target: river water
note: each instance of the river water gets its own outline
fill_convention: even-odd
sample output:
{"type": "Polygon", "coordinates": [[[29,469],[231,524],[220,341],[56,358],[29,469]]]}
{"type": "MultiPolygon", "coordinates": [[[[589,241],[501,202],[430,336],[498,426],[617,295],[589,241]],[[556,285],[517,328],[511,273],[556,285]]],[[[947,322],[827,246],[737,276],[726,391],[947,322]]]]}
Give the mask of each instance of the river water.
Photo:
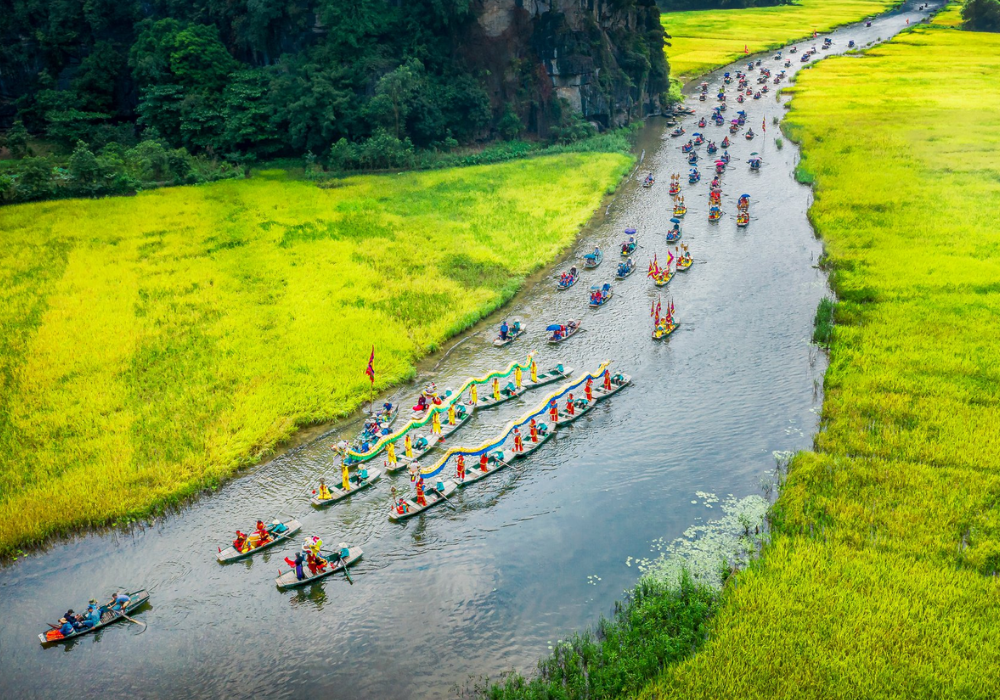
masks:
{"type": "MultiPolygon", "coordinates": [[[[491,346],[492,331],[479,329],[398,396],[409,405],[423,382],[433,379],[441,389],[500,367],[536,348],[542,369],[561,362],[579,371],[595,369],[604,358],[634,377],[634,385],[604,402],[529,458],[453,496],[454,510],[442,505],[400,526],[387,521],[390,485],[406,485],[406,476],[393,477],[325,511],[310,510],[307,492],[333,464],[329,448],[340,432],[296,448],[176,513],[132,533],[86,534],[0,571],[5,623],[0,628],[0,689],[4,697],[160,697],[301,697],[305,692],[340,698],[450,698],[472,677],[515,668],[528,673],[553,643],[596,622],[638,578],[627,557],[648,557],[653,540],[677,537],[693,523],[713,516],[696,492],[741,496],[760,493],[760,478],[774,467],[772,452],[808,448],[816,426],[825,358],[809,343],[815,309],[827,290],[825,277],[815,266],[822,250],[806,219],[811,192],[792,178],[798,149],[788,141],[778,150],[772,118],[785,112],[773,93],[737,107],[733,85],[727,118],[743,107],[755,132],[766,122],[767,134],[752,141],[733,137],[731,169],[722,177],[724,218],[712,225],[706,219],[710,161],[700,147],[703,181],[683,188],[689,210],[681,228],[696,264],[660,291],[642,274],[654,253],[663,261],[672,206],[667,190],[670,173],[688,171],[678,147],[697,129],[694,116],[684,118],[685,138],[669,140],[663,120],[651,122],[639,135],[646,157],[635,176],[589,226],[572,252],[514,300],[506,315],[524,318],[530,334],[504,349],[491,346]],[[272,582],[291,546],[225,567],[215,561],[216,546],[283,504],[303,521],[303,532],[363,546],[365,559],[353,570],[354,586],[339,576],[284,594],[272,582]],[[139,616],[148,630],[123,622],[63,646],[43,650],[36,640],[46,621],[118,586],[150,588],[152,605],[139,616]],[[587,309],[587,290],[592,283],[612,280],[625,227],[640,230],[639,272],[617,285],[610,304],[598,310],[587,309]],[[556,293],[553,277],[596,243],[610,254],[571,291],[556,293]],[[651,342],[650,305],[657,298],[674,301],[681,327],[666,343],[651,342]],[[544,344],[544,324],[582,316],[587,331],[554,348],[544,344]],[[736,197],[750,193],[752,224],[745,230],[735,228],[736,197]],[[745,160],[755,150],[765,158],[761,172],[750,172],[745,160]],[[637,182],[649,170],[657,176],[656,186],[646,191],[637,182]]],[[[497,409],[479,412],[448,444],[478,444],[542,399],[544,389],[497,409]]],[[[921,16],[912,4],[865,27],[856,25],[833,33],[834,48],[820,55],[844,51],[849,38],[862,44],[890,36],[921,16]]],[[[718,103],[687,100],[702,116],[718,103]]],[[[719,143],[727,131],[711,125],[702,131],[719,143]]],[[[768,57],[764,62],[776,75],[782,66],[768,57]]],[[[721,71],[705,78],[716,90],[721,71]]]]}

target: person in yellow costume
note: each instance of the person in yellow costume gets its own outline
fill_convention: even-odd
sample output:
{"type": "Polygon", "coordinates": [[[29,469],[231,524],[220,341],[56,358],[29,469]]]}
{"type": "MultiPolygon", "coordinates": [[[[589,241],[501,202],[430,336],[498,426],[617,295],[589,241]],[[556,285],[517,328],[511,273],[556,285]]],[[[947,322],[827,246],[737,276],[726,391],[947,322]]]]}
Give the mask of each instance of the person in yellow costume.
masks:
{"type": "Polygon", "coordinates": [[[344,491],[350,491],[349,475],[349,471],[347,463],[342,463],[342,487],[344,491]]]}
{"type": "Polygon", "coordinates": [[[389,442],[386,447],[387,457],[387,462],[389,466],[394,466],[397,462],[395,451],[395,442],[389,442]]]}
{"type": "Polygon", "coordinates": [[[332,494],[329,489],[329,487],[325,484],[325,480],[321,480],[318,492],[318,498],[321,500],[328,500],[332,498],[332,494]]]}
{"type": "Polygon", "coordinates": [[[516,366],[514,376],[515,374],[515,384],[518,389],[520,389],[522,385],[522,371],[520,366],[516,366]]]}
{"type": "Polygon", "coordinates": [[[478,396],[477,385],[473,384],[470,390],[470,403],[473,405],[477,404],[478,396]]]}
{"type": "Polygon", "coordinates": [[[413,455],[411,438],[408,433],[405,438],[404,445],[404,452],[407,458],[412,458],[413,455]]]}
{"type": "Polygon", "coordinates": [[[492,381],[492,391],[493,397],[495,401],[499,401],[501,397],[500,398],[500,393],[499,382],[498,378],[494,377],[492,381]]]}
{"type": "Polygon", "coordinates": [[[440,412],[435,411],[432,415],[432,433],[436,435],[441,435],[441,425],[440,412]]]}
{"type": "Polygon", "coordinates": [[[537,383],[538,379],[537,374],[537,364],[532,357],[530,364],[530,373],[532,382],[537,383]]]}

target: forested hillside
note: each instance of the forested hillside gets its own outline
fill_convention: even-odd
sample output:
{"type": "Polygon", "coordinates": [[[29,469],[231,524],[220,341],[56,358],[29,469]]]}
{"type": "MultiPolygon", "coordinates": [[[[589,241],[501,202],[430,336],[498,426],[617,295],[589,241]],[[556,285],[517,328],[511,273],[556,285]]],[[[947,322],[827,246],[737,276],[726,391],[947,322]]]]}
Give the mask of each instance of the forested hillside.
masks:
{"type": "Polygon", "coordinates": [[[387,151],[394,147],[437,148],[529,133],[556,140],[587,130],[587,121],[610,127],[657,108],[668,82],[659,12],[652,0],[600,0],[591,3],[500,0],[252,0],[225,2],[221,0],[4,0],[0,20],[0,127],[13,130],[15,148],[24,140],[21,124],[32,135],[71,150],[81,139],[95,152],[114,141],[128,148],[143,138],[234,161],[311,152],[325,158],[339,141],[342,148],[376,137],[387,151]]]}

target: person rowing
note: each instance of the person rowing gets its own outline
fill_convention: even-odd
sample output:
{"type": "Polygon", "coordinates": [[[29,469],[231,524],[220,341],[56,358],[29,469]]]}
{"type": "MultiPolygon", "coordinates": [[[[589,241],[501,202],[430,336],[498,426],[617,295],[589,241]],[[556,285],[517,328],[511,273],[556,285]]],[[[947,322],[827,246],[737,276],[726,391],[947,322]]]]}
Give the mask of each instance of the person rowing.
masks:
{"type": "Polygon", "coordinates": [[[110,610],[115,611],[119,611],[128,604],[131,600],[130,596],[121,590],[118,590],[105,607],[110,610]]]}

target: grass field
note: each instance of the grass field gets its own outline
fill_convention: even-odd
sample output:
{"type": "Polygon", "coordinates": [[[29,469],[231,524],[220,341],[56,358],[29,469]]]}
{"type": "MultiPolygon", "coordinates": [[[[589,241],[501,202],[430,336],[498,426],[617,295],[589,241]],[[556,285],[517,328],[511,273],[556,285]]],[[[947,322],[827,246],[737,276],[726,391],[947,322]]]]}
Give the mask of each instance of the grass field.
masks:
{"type": "Polygon", "coordinates": [[[662,13],[662,22],[670,37],[667,52],[672,77],[686,81],[727,64],[743,56],[745,45],[753,53],[777,48],[795,40],[809,36],[814,31],[821,32],[880,13],[899,4],[899,0],[798,0],[795,4],[760,8],[662,13]]]}
{"type": "Polygon", "coordinates": [[[860,57],[830,58],[800,76],[786,127],[803,146],[803,169],[816,183],[816,199],[810,214],[826,244],[838,301],[817,451],[796,457],[773,515],[773,539],[761,559],[727,586],[709,644],[689,661],[667,670],[645,693],[645,698],[996,698],[1000,682],[1000,318],[1000,122],[994,117],[1000,100],[1000,35],[953,30],[954,8],[935,26],[918,28],[860,57]]]}
{"type": "Polygon", "coordinates": [[[563,250],[632,163],[622,154],[565,154],[482,167],[345,179],[326,190],[271,170],[248,180],[147,192],[136,197],[29,204],[0,209],[0,518],[0,555],[67,528],[131,517],[189,494],[261,458],[300,427],[349,414],[369,393],[364,369],[373,343],[376,349],[377,388],[411,377],[415,360],[510,299],[524,279],[563,250]]]}

